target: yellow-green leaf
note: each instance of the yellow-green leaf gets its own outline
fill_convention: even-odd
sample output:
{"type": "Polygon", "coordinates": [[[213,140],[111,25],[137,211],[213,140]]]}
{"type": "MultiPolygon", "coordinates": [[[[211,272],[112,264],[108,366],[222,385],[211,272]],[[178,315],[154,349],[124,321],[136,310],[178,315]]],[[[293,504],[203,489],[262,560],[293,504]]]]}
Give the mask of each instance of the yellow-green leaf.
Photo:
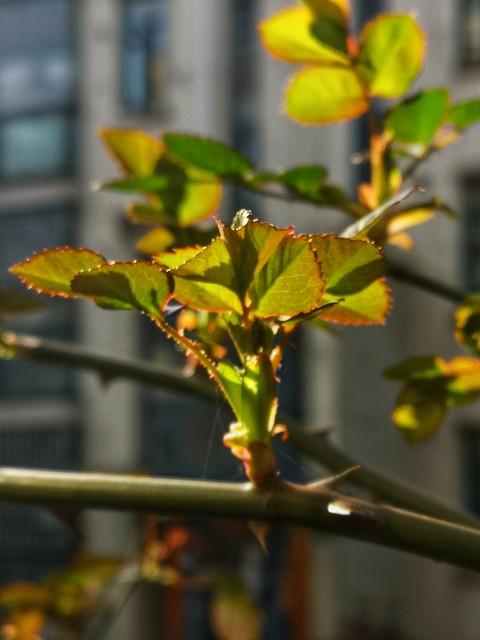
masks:
{"type": "Polygon", "coordinates": [[[155,316],[161,312],[169,297],[172,289],[170,277],[157,264],[143,262],[108,264],[78,275],[72,280],[72,290],[83,296],[89,297],[100,306],[112,309],[137,309],[155,316]]]}
{"type": "Polygon", "coordinates": [[[384,376],[389,379],[396,380],[425,380],[437,378],[443,378],[445,375],[445,363],[444,359],[436,356],[421,356],[411,358],[390,367],[384,371],[384,376]]]}
{"type": "Polygon", "coordinates": [[[308,7],[313,15],[318,19],[322,19],[335,20],[339,22],[345,23],[350,14],[350,4],[348,0],[302,0],[304,4],[308,7]]]}
{"type": "Polygon", "coordinates": [[[140,130],[130,129],[106,128],[99,131],[99,136],[123,174],[127,176],[137,176],[139,177],[150,176],[154,173],[156,165],[163,153],[164,149],[163,143],[160,139],[140,130]]]}
{"type": "Polygon", "coordinates": [[[312,237],[312,245],[317,254],[326,283],[325,294],[322,302],[336,301],[336,305],[324,308],[319,315],[322,319],[343,324],[364,325],[384,323],[391,306],[391,293],[386,283],[381,277],[385,271],[385,265],[380,249],[367,241],[341,238],[331,235],[312,237]]]}
{"type": "Polygon", "coordinates": [[[166,250],[175,243],[175,235],[165,227],[158,227],[153,229],[138,240],[136,244],[136,249],[140,252],[149,255],[153,255],[166,250]]]}
{"type": "Polygon", "coordinates": [[[285,62],[296,63],[334,63],[347,65],[349,61],[348,56],[320,42],[312,33],[312,29],[315,19],[313,15],[306,7],[292,6],[279,11],[263,21],[259,25],[259,31],[262,44],[273,56],[285,62]]]}
{"type": "Polygon", "coordinates": [[[51,249],[35,254],[26,260],[17,264],[10,268],[10,272],[19,277],[22,282],[28,287],[43,293],[66,298],[73,297],[77,294],[71,288],[71,281],[77,273],[90,270],[107,262],[104,257],[90,250],[61,247],[62,248],[51,249]]]}
{"type": "Polygon", "coordinates": [[[422,68],[425,52],[425,35],[412,14],[382,14],[367,24],[362,31],[360,38],[359,70],[367,81],[371,95],[386,98],[396,98],[406,93],[422,68]]]}
{"type": "Polygon", "coordinates": [[[169,269],[176,269],[183,265],[188,261],[200,253],[204,248],[200,246],[189,246],[179,248],[177,247],[170,251],[160,253],[154,256],[155,262],[169,269]]]}
{"type": "Polygon", "coordinates": [[[173,272],[175,283],[174,297],[179,301],[190,306],[195,309],[219,312],[233,311],[242,314],[242,303],[236,291],[237,287],[236,278],[231,257],[222,238],[217,238],[209,245],[173,272]]]}
{"type": "Polygon", "coordinates": [[[407,441],[413,442],[421,441],[435,432],[441,425],[445,417],[447,409],[447,395],[443,385],[433,382],[418,382],[407,384],[400,394],[392,415],[395,423],[407,441]]]}
{"type": "Polygon", "coordinates": [[[354,70],[350,68],[321,66],[315,66],[303,69],[294,75],[287,87],[285,101],[285,110],[290,117],[304,124],[311,124],[326,125],[358,117],[367,111],[369,107],[369,100],[362,81],[354,70]]]}
{"type": "Polygon", "coordinates": [[[480,355],[480,296],[469,296],[461,306],[457,310],[455,314],[455,336],[458,342],[475,354],[480,355]]]}

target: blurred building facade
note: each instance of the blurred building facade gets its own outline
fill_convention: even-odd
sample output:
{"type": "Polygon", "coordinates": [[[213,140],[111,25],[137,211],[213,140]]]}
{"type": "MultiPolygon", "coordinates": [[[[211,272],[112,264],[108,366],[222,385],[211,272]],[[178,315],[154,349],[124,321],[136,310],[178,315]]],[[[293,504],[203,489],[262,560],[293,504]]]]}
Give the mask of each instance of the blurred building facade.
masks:
{"type": "MultiPolygon", "coordinates": [[[[0,1],[0,279],[7,282],[6,267],[43,247],[70,244],[88,246],[112,259],[132,257],[132,233],[121,214],[123,199],[90,191],[92,181],[112,175],[113,168],[96,137],[98,126],[119,126],[184,130],[230,141],[266,169],[310,162],[327,163],[333,180],[351,185],[358,177],[348,158],[363,147],[359,123],[323,129],[302,128],[284,118],[278,105],[290,68],[267,57],[259,48],[254,28],[255,21],[290,3],[283,0],[4,0],[0,1]]],[[[409,354],[439,353],[448,357],[457,351],[451,336],[453,308],[441,301],[394,282],[397,303],[386,328],[345,331],[340,341],[319,333],[305,334],[301,365],[289,381],[306,422],[314,427],[336,425],[338,440],[360,460],[385,469],[445,499],[480,511],[480,428],[477,408],[457,412],[435,440],[409,449],[392,428],[389,416],[396,390],[380,378],[380,370],[409,354]]],[[[209,453],[209,443],[216,412],[200,405],[190,408],[163,394],[145,393],[124,381],[106,386],[92,374],[75,377],[69,370],[22,361],[0,362],[0,464],[113,471],[128,470],[177,475],[233,478],[236,470],[219,446],[209,453]],[[161,426],[164,415],[170,415],[169,427],[161,426]]],[[[373,628],[378,638],[475,640],[480,620],[475,603],[480,590],[478,579],[464,572],[401,554],[344,541],[316,538],[312,547],[307,638],[333,640],[344,629],[345,637],[360,638],[352,629],[373,628]]],[[[474,130],[457,147],[433,159],[422,171],[418,179],[460,211],[460,225],[440,219],[415,233],[416,251],[405,259],[418,270],[476,291],[480,287],[479,229],[480,209],[480,134],[474,130]]],[[[480,2],[476,0],[394,0],[369,3],[359,21],[381,8],[417,12],[429,39],[428,59],[421,86],[450,86],[456,99],[480,94],[480,2]]],[[[44,313],[15,322],[15,329],[43,336],[73,340],[116,354],[156,356],[178,363],[175,355],[160,348],[149,328],[130,313],[107,313],[87,305],[55,302],[44,313]]],[[[42,511],[2,505],[0,512],[0,581],[32,577],[65,562],[76,544],[58,523],[42,511]]],[[[277,224],[296,224],[300,229],[317,232],[341,229],[346,221],[335,214],[255,199],[233,191],[224,214],[244,205],[277,224]]],[[[91,551],[126,554],[134,547],[136,521],[123,515],[95,514],[86,516],[87,541],[91,551]]],[[[272,631],[270,638],[302,637],[283,633],[272,631]]]]}

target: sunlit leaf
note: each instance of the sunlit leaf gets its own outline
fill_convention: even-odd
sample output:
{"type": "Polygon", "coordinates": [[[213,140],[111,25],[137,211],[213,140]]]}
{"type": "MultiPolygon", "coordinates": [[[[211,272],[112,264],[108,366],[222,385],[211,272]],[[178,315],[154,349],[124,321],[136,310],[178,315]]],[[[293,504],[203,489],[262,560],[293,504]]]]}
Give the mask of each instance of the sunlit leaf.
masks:
{"type": "Polygon", "coordinates": [[[158,227],[153,229],[138,240],[136,244],[136,249],[140,252],[149,255],[153,255],[164,251],[175,243],[176,237],[171,231],[164,227],[158,227]]]}
{"type": "Polygon", "coordinates": [[[170,295],[171,289],[170,277],[157,265],[144,262],[133,262],[131,263],[118,263],[104,265],[87,273],[78,274],[72,281],[72,290],[81,295],[92,298],[98,305],[112,309],[139,309],[155,316],[161,312],[170,295]]]}
{"type": "Polygon", "coordinates": [[[162,266],[172,269],[177,269],[189,260],[199,254],[204,248],[200,246],[189,246],[180,248],[177,247],[170,251],[160,253],[154,256],[154,260],[162,266]]]}
{"type": "Polygon", "coordinates": [[[24,582],[12,582],[0,588],[0,606],[5,609],[36,608],[43,608],[47,606],[49,602],[49,594],[48,589],[44,586],[36,583],[24,582]]]}
{"type": "Polygon", "coordinates": [[[362,81],[352,68],[315,66],[306,68],[294,75],[287,87],[285,101],[285,110],[290,117],[304,124],[313,124],[326,125],[358,117],[369,109],[370,104],[362,81]]]}
{"type": "Polygon", "coordinates": [[[433,89],[424,91],[395,106],[388,114],[385,121],[385,126],[391,133],[396,141],[411,144],[417,144],[428,145],[432,140],[447,116],[450,96],[445,89],[433,89]]]}
{"type": "Polygon", "coordinates": [[[393,420],[405,438],[410,442],[416,442],[424,439],[434,433],[441,425],[445,417],[447,409],[447,395],[443,385],[435,381],[421,382],[408,383],[400,394],[393,412],[393,420]]]}
{"type": "Polygon", "coordinates": [[[112,129],[107,128],[99,130],[99,136],[124,175],[130,176],[147,177],[153,174],[157,163],[164,151],[164,147],[163,143],[160,139],[142,131],[131,129],[112,129]]]}
{"type": "Polygon", "coordinates": [[[348,56],[348,33],[345,24],[333,19],[319,19],[314,22],[311,27],[311,31],[315,38],[323,45],[335,51],[348,56]]]}
{"type": "Polygon", "coordinates": [[[380,250],[369,242],[340,238],[330,235],[312,237],[312,244],[318,256],[326,283],[324,302],[335,301],[339,304],[321,310],[321,319],[344,324],[363,325],[384,323],[391,306],[391,293],[386,283],[381,277],[385,271],[384,261],[380,250]]]}
{"type": "Polygon", "coordinates": [[[480,99],[477,98],[458,103],[453,106],[450,114],[449,121],[456,127],[461,130],[463,130],[472,125],[480,121],[480,99]]]}
{"type": "Polygon", "coordinates": [[[278,176],[278,181],[297,193],[312,198],[318,197],[321,188],[324,184],[327,176],[327,171],[322,165],[300,165],[286,170],[278,176]]]}
{"type": "Polygon", "coordinates": [[[320,305],[322,298],[324,283],[321,271],[308,241],[300,238],[286,237],[280,244],[253,281],[248,292],[254,314],[260,317],[274,317],[285,316],[289,317],[308,312],[320,305]]]}
{"type": "Polygon", "coordinates": [[[196,255],[174,271],[175,287],[174,296],[178,301],[188,305],[195,309],[220,312],[233,311],[242,314],[242,303],[236,291],[236,278],[231,258],[222,238],[218,238],[196,255]]]}
{"type": "Polygon", "coordinates": [[[40,292],[62,297],[71,297],[76,295],[71,288],[71,280],[77,273],[90,270],[99,266],[106,262],[104,257],[89,250],[60,247],[62,248],[50,249],[36,254],[24,261],[17,264],[10,268],[11,273],[19,277],[24,284],[40,292]]]}
{"type": "Polygon", "coordinates": [[[411,14],[382,14],[367,24],[362,31],[360,41],[359,69],[367,81],[372,95],[385,98],[394,98],[405,94],[422,68],[425,51],[425,35],[411,14]]]}
{"type": "Polygon", "coordinates": [[[34,312],[41,310],[44,306],[41,301],[34,297],[20,293],[11,289],[4,288],[0,286],[0,316],[5,315],[34,312]]]}
{"type": "Polygon", "coordinates": [[[194,135],[174,133],[166,133],[163,137],[168,153],[185,164],[191,165],[219,176],[228,177],[236,176],[241,177],[253,170],[251,163],[239,152],[220,142],[194,135]]]}
{"type": "Polygon", "coordinates": [[[312,29],[315,19],[312,13],[305,7],[294,6],[283,9],[259,23],[259,30],[261,41],[266,50],[275,57],[285,62],[296,63],[334,63],[347,65],[349,61],[348,56],[333,48],[322,43],[314,34],[312,29]]]}

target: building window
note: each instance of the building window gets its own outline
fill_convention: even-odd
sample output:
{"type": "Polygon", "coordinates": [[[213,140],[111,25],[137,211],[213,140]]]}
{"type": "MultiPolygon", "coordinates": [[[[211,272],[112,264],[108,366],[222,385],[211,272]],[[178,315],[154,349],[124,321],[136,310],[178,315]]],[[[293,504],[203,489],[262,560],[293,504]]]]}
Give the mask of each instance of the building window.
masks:
{"type": "Polygon", "coordinates": [[[462,44],[462,63],[465,65],[472,65],[480,62],[480,0],[464,0],[463,5],[463,9],[460,13],[460,18],[461,22],[460,27],[461,36],[460,41],[462,44]]]}
{"type": "Polygon", "coordinates": [[[480,517],[480,431],[476,426],[466,425],[460,431],[460,470],[462,475],[461,482],[463,497],[466,508],[474,514],[480,517]]]}
{"type": "MultiPolygon", "coordinates": [[[[0,213],[0,282],[24,291],[24,287],[8,273],[8,268],[15,263],[46,247],[69,245],[74,244],[73,229],[74,212],[70,204],[30,212],[22,210],[0,213]]],[[[70,370],[19,359],[10,361],[0,360],[0,398],[38,397],[44,394],[56,396],[70,396],[73,392],[73,374],[70,370]]],[[[44,297],[45,309],[38,313],[14,317],[9,323],[3,322],[2,327],[44,337],[66,340],[72,340],[74,336],[74,327],[75,310],[71,302],[44,297]]]]}
{"type": "Polygon", "coordinates": [[[465,286],[469,292],[480,292],[480,179],[473,177],[465,180],[463,187],[463,199],[464,221],[462,232],[462,239],[463,249],[460,253],[463,257],[463,278],[465,286]]]}
{"type": "Polygon", "coordinates": [[[165,100],[167,76],[168,14],[167,0],[124,0],[123,29],[122,99],[124,107],[127,111],[139,113],[146,112],[157,113],[165,110],[166,106],[165,100]]]}
{"type": "Polygon", "coordinates": [[[8,0],[0,3],[0,179],[7,180],[49,176],[67,173],[71,168],[69,160],[71,156],[75,78],[73,55],[73,2],[69,0],[8,0]]]}

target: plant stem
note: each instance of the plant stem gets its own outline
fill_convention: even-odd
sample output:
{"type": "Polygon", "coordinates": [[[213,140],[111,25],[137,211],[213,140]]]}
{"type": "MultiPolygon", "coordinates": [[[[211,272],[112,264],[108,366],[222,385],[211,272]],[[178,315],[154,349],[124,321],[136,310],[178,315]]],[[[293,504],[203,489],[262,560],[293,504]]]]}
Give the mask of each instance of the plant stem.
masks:
{"type": "Polygon", "coordinates": [[[142,478],[125,475],[56,472],[2,468],[0,472],[0,499],[10,501],[39,504],[66,504],[81,507],[175,515],[228,517],[304,526],[323,531],[398,549],[480,571],[480,531],[405,511],[352,498],[327,489],[316,491],[278,481],[268,488],[258,489],[249,484],[221,483],[175,479],[142,478]]]}
{"type": "MultiPolygon", "coordinates": [[[[216,399],[215,387],[207,380],[198,376],[187,377],[177,372],[141,361],[103,354],[86,349],[58,342],[48,341],[12,333],[0,334],[0,340],[18,356],[40,361],[76,367],[96,372],[105,380],[112,381],[118,378],[122,378],[211,401],[216,399]]],[[[391,503],[420,513],[474,527],[480,527],[480,523],[476,518],[460,512],[418,491],[365,465],[361,465],[361,469],[351,476],[350,481],[391,503]]],[[[302,453],[333,472],[339,472],[358,464],[357,461],[331,443],[325,435],[313,435],[289,418],[279,417],[289,425],[289,442],[302,453]]]]}
{"type": "Polygon", "coordinates": [[[423,275],[411,270],[407,267],[394,263],[389,260],[387,263],[388,272],[395,278],[410,284],[427,292],[444,298],[456,304],[463,302],[467,294],[462,291],[443,283],[428,276],[423,275]]]}

